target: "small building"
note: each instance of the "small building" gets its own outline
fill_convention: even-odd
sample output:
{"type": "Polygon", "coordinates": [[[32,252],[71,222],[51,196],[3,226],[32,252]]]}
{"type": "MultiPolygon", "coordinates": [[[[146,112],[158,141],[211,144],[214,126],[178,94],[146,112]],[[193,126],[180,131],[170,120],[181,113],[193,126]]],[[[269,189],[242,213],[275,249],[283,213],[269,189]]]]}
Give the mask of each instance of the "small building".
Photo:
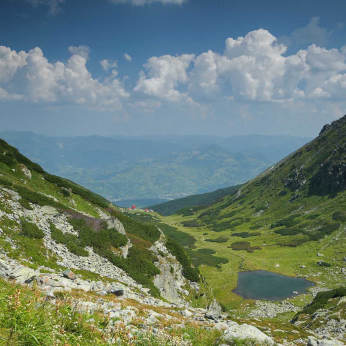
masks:
{"type": "Polygon", "coordinates": [[[137,206],[136,205],[132,205],[131,208],[132,210],[136,210],[137,208],[137,206]]]}

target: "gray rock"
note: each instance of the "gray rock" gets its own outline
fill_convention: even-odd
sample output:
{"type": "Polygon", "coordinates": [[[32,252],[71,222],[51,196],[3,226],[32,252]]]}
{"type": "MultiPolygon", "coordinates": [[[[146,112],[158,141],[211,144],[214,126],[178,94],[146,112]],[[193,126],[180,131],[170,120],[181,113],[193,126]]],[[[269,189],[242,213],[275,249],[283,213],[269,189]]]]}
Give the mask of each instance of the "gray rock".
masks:
{"type": "Polygon", "coordinates": [[[108,293],[116,295],[118,297],[124,296],[125,293],[123,289],[112,289],[108,291],[108,293]]]}
{"type": "Polygon", "coordinates": [[[335,339],[329,340],[327,339],[319,340],[314,337],[309,337],[308,341],[307,346],[343,346],[345,345],[341,342],[335,339]]]}
{"type": "Polygon", "coordinates": [[[67,270],[63,272],[63,276],[66,278],[70,279],[71,280],[76,280],[77,278],[76,274],[74,273],[70,270],[67,270]]]}
{"type": "Polygon", "coordinates": [[[223,339],[228,342],[234,341],[232,340],[236,338],[239,339],[250,339],[263,343],[267,343],[267,345],[274,345],[274,341],[269,337],[261,331],[255,327],[247,324],[242,324],[244,325],[235,325],[231,326],[226,330],[225,331],[223,335],[223,339]]]}

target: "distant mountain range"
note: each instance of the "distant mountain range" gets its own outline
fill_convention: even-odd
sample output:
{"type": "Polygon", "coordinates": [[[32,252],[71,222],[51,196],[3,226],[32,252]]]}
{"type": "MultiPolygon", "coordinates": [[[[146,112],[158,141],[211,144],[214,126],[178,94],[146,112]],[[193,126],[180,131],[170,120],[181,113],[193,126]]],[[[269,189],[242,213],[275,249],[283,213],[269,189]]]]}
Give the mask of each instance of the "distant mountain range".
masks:
{"type": "Polygon", "coordinates": [[[256,176],[267,168],[308,142],[311,138],[304,138],[288,136],[270,136],[258,135],[236,136],[227,138],[208,136],[173,136],[107,137],[96,136],[80,137],[48,137],[28,132],[6,132],[0,132],[1,137],[16,147],[33,161],[37,162],[46,170],[52,173],[72,180],[113,201],[137,199],[174,199],[197,193],[203,193],[230,186],[244,183],[256,176]]]}

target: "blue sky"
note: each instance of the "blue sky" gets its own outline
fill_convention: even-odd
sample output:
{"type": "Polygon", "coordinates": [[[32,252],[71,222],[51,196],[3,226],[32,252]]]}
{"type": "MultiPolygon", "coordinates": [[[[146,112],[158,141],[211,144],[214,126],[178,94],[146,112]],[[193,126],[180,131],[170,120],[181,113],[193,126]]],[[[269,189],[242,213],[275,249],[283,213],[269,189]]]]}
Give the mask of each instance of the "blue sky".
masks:
{"type": "Polygon", "coordinates": [[[346,14],[346,0],[304,1],[156,0],[4,0],[0,4],[0,119],[0,130],[27,130],[50,135],[120,134],[125,135],[154,134],[205,134],[225,136],[253,133],[316,136],[322,125],[346,114],[346,55],[346,30],[343,22],[346,14]]]}

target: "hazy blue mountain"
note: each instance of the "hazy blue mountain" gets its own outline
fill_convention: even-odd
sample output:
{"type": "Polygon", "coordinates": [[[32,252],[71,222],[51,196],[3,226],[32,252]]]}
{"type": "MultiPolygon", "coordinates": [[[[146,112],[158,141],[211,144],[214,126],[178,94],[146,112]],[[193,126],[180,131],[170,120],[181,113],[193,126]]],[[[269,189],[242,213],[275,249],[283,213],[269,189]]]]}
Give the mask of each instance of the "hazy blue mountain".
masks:
{"type": "Polygon", "coordinates": [[[1,132],[0,136],[51,173],[71,179],[112,200],[155,199],[173,199],[193,194],[213,191],[222,188],[243,183],[253,178],[267,168],[304,144],[311,139],[288,136],[267,136],[259,135],[237,136],[228,138],[208,136],[169,136],[111,137],[92,136],[80,137],[48,137],[28,132],[1,132]]]}

